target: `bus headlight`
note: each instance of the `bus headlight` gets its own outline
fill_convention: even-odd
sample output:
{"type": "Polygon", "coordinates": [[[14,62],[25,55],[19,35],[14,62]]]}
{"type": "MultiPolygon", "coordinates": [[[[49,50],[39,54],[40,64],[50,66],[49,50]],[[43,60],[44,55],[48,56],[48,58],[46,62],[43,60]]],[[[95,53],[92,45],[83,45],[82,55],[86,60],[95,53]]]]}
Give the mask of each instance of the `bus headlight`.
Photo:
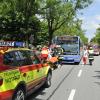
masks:
{"type": "Polygon", "coordinates": [[[74,59],[78,61],[80,59],[78,58],[74,59]]]}
{"type": "Polygon", "coordinates": [[[59,57],[59,59],[63,59],[65,57],[59,57]]]}

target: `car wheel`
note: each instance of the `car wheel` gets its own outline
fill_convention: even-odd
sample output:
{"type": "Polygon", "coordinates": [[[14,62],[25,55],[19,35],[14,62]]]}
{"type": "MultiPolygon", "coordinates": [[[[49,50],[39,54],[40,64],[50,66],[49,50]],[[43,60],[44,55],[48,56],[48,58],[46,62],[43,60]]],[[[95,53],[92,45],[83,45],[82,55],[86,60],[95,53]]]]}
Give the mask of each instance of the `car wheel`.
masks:
{"type": "Polygon", "coordinates": [[[15,92],[12,100],[25,100],[25,94],[24,90],[19,88],[20,89],[15,90],[17,91],[15,92]]]}
{"type": "Polygon", "coordinates": [[[47,88],[51,86],[51,82],[52,74],[49,72],[46,78],[46,82],[45,82],[44,86],[47,88]]]}

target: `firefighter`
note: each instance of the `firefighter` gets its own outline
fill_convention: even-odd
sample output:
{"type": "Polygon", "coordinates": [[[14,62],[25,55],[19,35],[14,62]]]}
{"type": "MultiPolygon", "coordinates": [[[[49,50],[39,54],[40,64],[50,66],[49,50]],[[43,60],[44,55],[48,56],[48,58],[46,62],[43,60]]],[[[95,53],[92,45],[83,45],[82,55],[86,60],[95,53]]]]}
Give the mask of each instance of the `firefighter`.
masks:
{"type": "Polygon", "coordinates": [[[41,57],[45,60],[47,60],[49,51],[48,52],[48,47],[46,46],[44,46],[41,51],[41,57]]]}
{"type": "Polygon", "coordinates": [[[92,47],[90,47],[88,51],[89,55],[88,57],[89,61],[89,63],[91,66],[94,59],[93,51],[94,53],[94,51],[92,47]]]}

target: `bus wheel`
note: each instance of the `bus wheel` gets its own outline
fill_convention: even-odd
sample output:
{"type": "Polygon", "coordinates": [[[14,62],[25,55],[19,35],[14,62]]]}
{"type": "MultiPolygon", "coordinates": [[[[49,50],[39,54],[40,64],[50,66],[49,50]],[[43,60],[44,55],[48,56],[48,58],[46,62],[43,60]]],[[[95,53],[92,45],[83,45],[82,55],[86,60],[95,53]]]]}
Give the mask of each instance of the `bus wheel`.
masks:
{"type": "Polygon", "coordinates": [[[76,65],[79,65],[80,62],[75,62],[76,65]]]}

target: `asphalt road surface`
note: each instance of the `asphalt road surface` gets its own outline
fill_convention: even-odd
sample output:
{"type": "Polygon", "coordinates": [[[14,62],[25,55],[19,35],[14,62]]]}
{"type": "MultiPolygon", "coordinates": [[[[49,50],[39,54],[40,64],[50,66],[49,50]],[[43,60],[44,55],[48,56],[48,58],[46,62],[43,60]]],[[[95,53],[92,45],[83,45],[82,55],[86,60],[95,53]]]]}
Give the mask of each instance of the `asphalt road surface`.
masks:
{"type": "Polygon", "coordinates": [[[84,65],[83,66],[80,62],[80,65],[64,65],[61,67],[53,71],[52,80],[52,84],[50,88],[45,88],[47,89],[42,88],[37,91],[30,96],[29,96],[27,100],[100,100],[100,56],[96,56],[92,66],[88,65],[90,64],[84,65]]]}

